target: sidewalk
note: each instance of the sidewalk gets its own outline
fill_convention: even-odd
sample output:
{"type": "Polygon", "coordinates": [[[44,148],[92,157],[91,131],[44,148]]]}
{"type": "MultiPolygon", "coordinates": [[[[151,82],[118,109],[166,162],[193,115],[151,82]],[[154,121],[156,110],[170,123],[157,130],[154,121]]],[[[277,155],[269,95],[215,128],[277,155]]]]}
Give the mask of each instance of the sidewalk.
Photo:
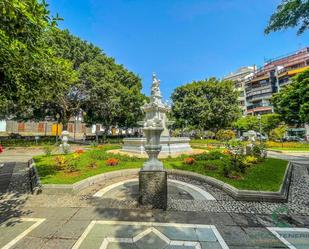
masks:
{"type": "Polygon", "coordinates": [[[3,153],[0,154],[0,163],[9,162],[26,162],[30,160],[33,156],[40,155],[44,154],[44,153],[43,149],[39,148],[29,148],[22,147],[18,148],[10,149],[5,149],[3,153]]]}

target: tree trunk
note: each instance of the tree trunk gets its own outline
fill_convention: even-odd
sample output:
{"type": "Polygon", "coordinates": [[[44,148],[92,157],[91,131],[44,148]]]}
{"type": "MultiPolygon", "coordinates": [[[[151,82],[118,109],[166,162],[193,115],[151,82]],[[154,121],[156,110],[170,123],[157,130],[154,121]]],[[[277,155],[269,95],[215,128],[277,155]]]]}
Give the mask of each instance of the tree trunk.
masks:
{"type": "Polygon", "coordinates": [[[104,131],[102,139],[103,139],[103,143],[105,143],[107,141],[107,137],[109,128],[109,126],[104,126],[104,131]]]}
{"type": "Polygon", "coordinates": [[[63,131],[67,131],[68,127],[68,124],[71,117],[71,113],[69,112],[65,112],[63,117],[62,119],[63,131]]]}

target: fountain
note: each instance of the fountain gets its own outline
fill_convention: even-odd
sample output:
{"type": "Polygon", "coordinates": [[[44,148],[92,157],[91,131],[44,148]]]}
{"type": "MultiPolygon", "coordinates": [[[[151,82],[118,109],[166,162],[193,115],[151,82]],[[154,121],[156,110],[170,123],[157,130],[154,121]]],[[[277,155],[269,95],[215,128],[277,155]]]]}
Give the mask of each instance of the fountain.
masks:
{"type": "MultiPolygon", "coordinates": [[[[168,120],[166,114],[170,111],[170,107],[162,102],[162,96],[160,90],[160,80],[157,79],[154,73],[152,77],[153,79],[151,95],[151,103],[155,103],[159,106],[157,111],[162,121],[162,126],[163,130],[162,130],[160,142],[161,146],[161,153],[167,155],[178,153],[184,153],[192,151],[191,147],[189,143],[190,139],[187,137],[171,137],[169,133],[168,126],[174,123],[168,120]]],[[[126,138],[123,140],[124,144],[122,148],[122,151],[131,153],[136,154],[144,154],[145,152],[146,138],[144,137],[142,138],[126,138]]],[[[145,120],[139,123],[143,125],[149,117],[146,113],[145,120]]],[[[144,109],[145,112],[147,111],[144,109]]]]}
{"type": "Polygon", "coordinates": [[[164,170],[162,162],[158,161],[158,156],[162,148],[160,144],[160,137],[164,129],[166,118],[166,114],[170,109],[167,105],[162,103],[162,98],[159,86],[160,81],[156,79],[155,75],[153,75],[153,82],[151,92],[150,103],[145,104],[142,108],[145,113],[145,119],[143,122],[143,131],[146,138],[144,148],[149,158],[144,164],[139,173],[139,200],[141,205],[149,205],[153,208],[157,208],[166,209],[167,205],[167,172],[164,170]]]}

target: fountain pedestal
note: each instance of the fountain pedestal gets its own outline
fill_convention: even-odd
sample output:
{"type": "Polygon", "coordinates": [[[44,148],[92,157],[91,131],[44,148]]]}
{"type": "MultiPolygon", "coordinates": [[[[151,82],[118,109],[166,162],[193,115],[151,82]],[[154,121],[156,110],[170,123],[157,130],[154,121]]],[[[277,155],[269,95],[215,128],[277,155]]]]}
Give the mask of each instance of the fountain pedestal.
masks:
{"type": "Polygon", "coordinates": [[[163,127],[146,127],[143,129],[146,139],[145,151],[148,155],[149,159],[144,164],[139,174],[139,188],[140,204],[148,206],[152,208],[163,209],[165,210],[167,207],[167,173],[163,167],[163,163],[158,160],[158,156],[161,150],[160,140],[160,136],[163,130],[163,127]]]}
{"type": "Polygon", "coordinates": [[[160,137],[164,129],[164,122],[163,124],[164,115],[169,111],[169,107],[162,103],[162,98],[159,87],[159,80],[157,80],[155,75],[153,75],[153,82],[151,90],[150,104],[145,104],[142,108],[146,115],[143,125],[143,131],[146,139],[144,147],[149,159],[144,164],[139,173],[139,201],[141,205],[151,206],[151,208],[166,209],[167,207],[167,173],[163,167],[163,163],[157,159],[162,147],[160,144],[160,137]]]}
{"type": "Polygon", "coordinates": [[[139,173],[139,200],[140,204],[148,206],[152,208],[166,210],[167,206],[167,172],[164,170],[157,170],[147,171],[141,170],[139,173]]]}

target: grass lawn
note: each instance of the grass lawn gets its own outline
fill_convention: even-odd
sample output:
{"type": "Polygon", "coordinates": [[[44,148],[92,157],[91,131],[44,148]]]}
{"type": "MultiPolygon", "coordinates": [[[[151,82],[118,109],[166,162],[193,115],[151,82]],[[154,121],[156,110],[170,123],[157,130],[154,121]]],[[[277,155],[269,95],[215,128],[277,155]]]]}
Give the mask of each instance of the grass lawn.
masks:
{"type": "MultiPolygon", "coordinates": [[[[39,175],[43,184],[71,184],[94,175],[117,170],[133,168],[140,168],[145,160],[134,157],[133,158],[121,155],[111,155],[105,151],[118,148],[120,147],[116,145],[107,145],[100,148],[93,148],[83,153],[76,157],[76,153],[65,155],[37,156],[34,158],[39,175]],[[65,163],[76,162],[76,171],[70,172],[64,167],[57,167],[55,159],[56,157],[64,159],[65,163]],[[107,166],[105,162],[108,158],[117,158],[120,163],[116,166],[107,166]]],[[[268,191],[275,191],[279,190],[285,171],[287,165],[287,161],[276,159],[267,159],[263,162],[254,165],[248,168],[246,172],[242,174],[240,179],[232,179],[223,176],[222,171],[223,163],[221,159],[209,160],[198,160],[192,165],[186,165],[183,161],[186,156],[182,156],[177,158],[171,158],[163,159],[164,166],[168,169],[173,169],[186,170],[213,177],[228,183],[237,188],[242,189],[268,191]],[[209,167],[209,165],[214,165],[214,167],[209,167]]]]}
{"type": "Polygon", "coordinates": [[[186,165],[181,161],[174,161],[176,162],[169,161],[164,163],[165,168],[185,170],[190,171],[204,175],[210,176],[227,183],[239,189],[248,190],[273,191],[279,191],[283,179],[287,164],[287,161],[279,159],[268,158],[263,162],[257,164],[247,169],[246,173],[241,176],[244,178],[238,179],[233,179],[225,177],[220,173],[221,160],[213,160],[208,162],[215,164],[214,165],[218,166],[218,170],[210,170],[204,167],[203,162],[198,162],[192,165],[186,165]]]}
{"type": "Polygon", "coordinates": [[[293,151],[298,152],[296,151],[301,152],[309,152],[309,147],[273,147],[269,148],[270,150],[283,151],[293,151]]]}
{"type": "Polygon", "coordinates": [[[142,166],[144,159],[134,158],[118,155],[113,155],[106,153],[106,149],[107,150],[117,149],[121,147],[117,145],[107,145],[100,148],[93,148],[87,151],[80,155],[78,159],[74,158],[74,154],[62,155],[38,156],[34,157],[37,169],[42,183],[45,184],[71,184],[92,176],[103,173],[118,170],[133,168],[139,168],[142,166]],[[66,162],[77,161],[77,170],[72,172],[67,171],[63,166],[62,170],[61,167],[56,168],[55,161],[55,157],[63,157],[66,162]],[[119,158],[119,164],[116,166],[106,166],[105,161],[110,158],[119,158]],[[95,167],[93,167],[93,163],[95,163],[95,167]]]}

